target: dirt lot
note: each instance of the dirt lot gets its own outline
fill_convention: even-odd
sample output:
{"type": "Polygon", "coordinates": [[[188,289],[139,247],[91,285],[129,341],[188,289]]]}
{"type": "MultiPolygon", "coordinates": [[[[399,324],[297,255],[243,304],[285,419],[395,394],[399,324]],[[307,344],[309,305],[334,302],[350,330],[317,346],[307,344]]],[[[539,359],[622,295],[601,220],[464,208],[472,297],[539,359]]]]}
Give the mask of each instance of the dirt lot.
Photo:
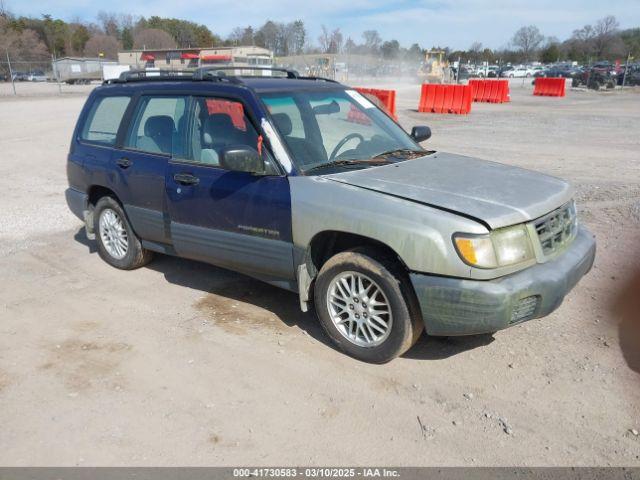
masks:
{"type": "Polygon", "coordinates": [[[312,314],[299,313],[296,296],[226,270],[162,256],[143,270],[121,272],[103,263],[64,203],[65,158],[73,126],[88,88],[61,95],[50,85],[24,87],[19,98],[7,96],[9,86],[0,84],[0,190],[0,414],[0,465],[216,465],[277,464],[382,465],[640,465],[640,424],[640,377],[627,368],[618,347],[617,331],[607,309],[610,295],[619,288],[638,256],[640,219],[640,93],[569,92],[566,98],[533,98],[530,85],[512,82],[512,102],[504,105],[474,104],[470,116],[417,114],[418,85],[397,85],[401,124],[429,124],[434,132],[431,147],[532,168],[569,179],[576,187],[582,221],[598,236],[597,264],[555,314],[488,336],[442,339],[424,337],[405,357],[383,366],[364,365],[329,348],[312,314]]]}

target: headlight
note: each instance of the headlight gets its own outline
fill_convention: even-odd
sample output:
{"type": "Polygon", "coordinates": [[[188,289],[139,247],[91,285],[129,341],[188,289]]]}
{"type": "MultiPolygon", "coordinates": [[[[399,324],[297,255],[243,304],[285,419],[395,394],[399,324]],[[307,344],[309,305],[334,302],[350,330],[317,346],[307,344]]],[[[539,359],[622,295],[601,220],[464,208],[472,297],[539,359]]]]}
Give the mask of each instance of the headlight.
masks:
{"type": "Polygon", "coordinates": [[[520,263],[534,258],[533,248],[525,224],[497,229],[488,234],[478,235],[459,233],[455,234],[453,238],[458,254],[469,265],[480,268],[495,268],[520,263]]]}

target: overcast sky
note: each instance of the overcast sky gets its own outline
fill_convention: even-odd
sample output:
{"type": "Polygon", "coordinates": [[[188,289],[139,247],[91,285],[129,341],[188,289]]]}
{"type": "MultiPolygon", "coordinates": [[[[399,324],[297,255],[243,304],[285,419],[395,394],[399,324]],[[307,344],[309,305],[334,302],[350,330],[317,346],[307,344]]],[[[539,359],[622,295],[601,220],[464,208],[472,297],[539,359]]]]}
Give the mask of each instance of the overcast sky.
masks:
{"type": "Polygon", "coordinates": [[[507,45],[513,34],[521,25],[536,24],[544,35],[565,39],[575,29],[609,14],[616,16],[623,28],[640,27],[640,0],[395,0],[299,0],[189,0],[183,1],[169,0],[141,1],[119,0],[4,0],[6,7],[15,14],[34,15],[48,14],[67,20],[77,17],[94,22],[98,11],[122,12],[146,16],[156,15],[181,18],[205,24],[215,33],[224,37],[236,26],[259,26],[267,19],[286,22],[300,18],[305,22],[311,39],[315,44],[322,24],[331,29],[339,27],[345,35],[360,43],[362,30],[377,29],[385,40],[396,38],[404,47],[416,42],[425,47],[437,45],[466,50],[474,41],[482,42],[485,47],[499,48],[507,45]]]}

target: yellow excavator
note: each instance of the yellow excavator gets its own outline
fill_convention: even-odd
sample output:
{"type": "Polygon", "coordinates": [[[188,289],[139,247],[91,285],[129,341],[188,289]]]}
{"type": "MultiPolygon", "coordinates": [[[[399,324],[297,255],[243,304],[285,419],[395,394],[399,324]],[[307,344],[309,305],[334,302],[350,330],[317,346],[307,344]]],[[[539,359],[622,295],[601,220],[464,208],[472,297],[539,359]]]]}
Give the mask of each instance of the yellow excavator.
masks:
{"type": "Polygon", "coordinates": [[[425,59],[418,70],[418,77],[421,83],[444,83],[448,82],[450,73],[449,64],[445,57],[446,52],[444,50],[430,49],[425,54],[425,59]]]}

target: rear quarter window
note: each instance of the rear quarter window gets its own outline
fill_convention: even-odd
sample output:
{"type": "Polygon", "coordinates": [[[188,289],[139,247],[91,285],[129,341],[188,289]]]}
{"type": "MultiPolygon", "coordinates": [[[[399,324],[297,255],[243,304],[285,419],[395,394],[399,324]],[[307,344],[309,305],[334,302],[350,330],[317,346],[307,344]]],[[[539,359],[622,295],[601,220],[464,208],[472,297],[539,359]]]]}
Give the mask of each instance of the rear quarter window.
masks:
{"type": "Polygon", "coordinates": [[[80,134],[80,138],[85,141],[107,145],[111,145],[115,144],[117,133],[121,122],[130,100],[130,96],[115,96],[111,97],[102,97],[94,102],[87,117],[80,134]]]}

